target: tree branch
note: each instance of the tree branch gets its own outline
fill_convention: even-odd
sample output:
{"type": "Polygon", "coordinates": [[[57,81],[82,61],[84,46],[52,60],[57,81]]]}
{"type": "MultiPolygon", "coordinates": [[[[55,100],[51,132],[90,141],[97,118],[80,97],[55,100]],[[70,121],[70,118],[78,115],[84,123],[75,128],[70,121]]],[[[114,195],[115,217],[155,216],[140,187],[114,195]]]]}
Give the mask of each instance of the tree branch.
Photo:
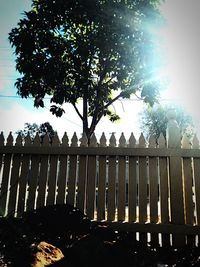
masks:
{"type": "Polygon", "coordinates": [[[104,107],[104,109],[106,109],[113,103],[117,100],[122,96],[122,93],[120,93],[120,94],[108,102],[104,107]]]}
{"type": "Polygon", "coordinates": [[[72,103],[73,106],[78,115],[81,119],[82,121],[83,119],[83,117],[76,106],[76,104],[74,103],[72,103]]]}

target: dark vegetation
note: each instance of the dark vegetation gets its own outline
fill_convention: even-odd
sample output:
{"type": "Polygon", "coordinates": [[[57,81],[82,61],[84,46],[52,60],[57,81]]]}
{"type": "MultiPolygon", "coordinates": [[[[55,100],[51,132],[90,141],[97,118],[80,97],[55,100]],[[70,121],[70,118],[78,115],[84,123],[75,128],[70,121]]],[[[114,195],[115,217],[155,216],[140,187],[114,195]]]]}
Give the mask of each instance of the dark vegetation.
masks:
{"type": "Polygon", "coordinates": [[[181,136],[185,135],[191,140],[192,140],[195,134],[194,127],[194,123],[192,118],[181,106],[169,104],[165,105],[157,104],[159,105],[155,105],[152,107],[148,107],[144,108],[142,112],[139,113],[140,119],[140,128],[147,138],[151,136],[153,136],[156,140],[160,137],[161,133],[166,138],[167,127],[168,119],[168,112],[173,109],[176,113],[176,118],[177,124],[180,130],[181,136]]]}
{"type": "Polygon", "coordinates": [[[27,123],[24,124],[24,128],[23,130],[19,130],[15,133],[21,136],[24,141],[29,135],[30,139],[31,137],[33,140],[38,132],[38,134],[42,141],[44,137],[47,134],[49,138],[49,139],[51,143],[53,139],[56,133],[56,132],[53,128],[53,127],[49,122],[45,122],[39,125],[35,123],[31,123],[33,124],[27,122],[27,123]]]}
{"type": "Polygon", "coordinates": [[[32,261],[33,249],[33,245],[41,241],[46,241],[61,249],[65,258],[50,266],[84,267],[101,266],[105,267],[109,266],[119,267],[162,266],[178,266],[183,267],[196,266],[200,266],[200,250],[196,247],[185,247],[180,249],[170,248],[164,248],[153,246],[153,244],[144,244],[136,240],[134,233],[122,232],[117,232],[107,227],[93,224],[82,212],[68,205],[58,205],[54,206],[43,207],[36,210],[24,213],[20,219],[12,218],[1,218],[0,223],[0,249],[2,266],[24,266],[29,266],[32,261]],[[8,264],[3,265],[3,262],[8,264]]]}

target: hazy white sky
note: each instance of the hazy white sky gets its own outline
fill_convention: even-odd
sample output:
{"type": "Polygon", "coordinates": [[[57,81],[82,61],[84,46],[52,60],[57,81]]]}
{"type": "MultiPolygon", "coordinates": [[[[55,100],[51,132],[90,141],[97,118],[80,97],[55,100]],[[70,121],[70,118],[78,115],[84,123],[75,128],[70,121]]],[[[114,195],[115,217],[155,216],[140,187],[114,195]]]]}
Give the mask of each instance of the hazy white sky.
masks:
{"type": "Polygon", "coordinates": [[[200,44],[200,4],[200,0],[168,0],[163,7],[163,12],[167,19],[167,24],[164,30],[162,31],[163,41],[168,61],[168,66],[167,71],[172,80],[171,84],[169,88],[169,94],[165,93],[165,95],[176,100],[179,103],[185,106],[186,110],[192,114],[195,121],[200,125],[200,111],[199,107],[200,91],[200,44]]]}
{"type": "MultiPolygon", "coordinates": [[[[200,68],[200,54],[199,50],[200,44],[200,15],[200,0],[166,0],[162,10],[167,19],[167,24],[161,33],[166,56],[168,60],[168,67],[166,71],[173,79],[168,91],[163,94],[163,98],[175,99],[176,102],[185,106],[186,110],[192,114],[197,126],[199,133],[200,131],[199,92],[200,76],[199,72],[200,68]]],[[[27,100],[11,97],[0,97],[0,130],[4,131],[6,136],[9,131],[15,131],[23,128],[25,122],[35,122],[39,124],[43,122],[48,121],[57,129],[60,136],[66,131],[71,135],[75,131],[81,134],[81,122],[71,107],[67,106],[65,115],[61,118],[57,118],[50,113],[47,109],[35,109],[32,104],[32,100],[27,100]]],[[[17,76],[15,69],[14,57],[7,38],[10,30],[16,25],[24,10],[30,10],[31,0],[0,0],[0,23],[1,27],[0,32],[0,95],[9,96],[16,96],[16,90],[14,87],[14,83],[17,76]]],[[[137,113],[141,110],[143,105],[136,101],[125,101],[114,104],[116,111],[122,116],[121,123],[113,124],[106,119],[102,120],[96,131],[98,138],[104,130],[108,138],[111,132],[119,133],[124,132],[128,138],[132,131],[138,137],[140,132],[137,113]]]]}

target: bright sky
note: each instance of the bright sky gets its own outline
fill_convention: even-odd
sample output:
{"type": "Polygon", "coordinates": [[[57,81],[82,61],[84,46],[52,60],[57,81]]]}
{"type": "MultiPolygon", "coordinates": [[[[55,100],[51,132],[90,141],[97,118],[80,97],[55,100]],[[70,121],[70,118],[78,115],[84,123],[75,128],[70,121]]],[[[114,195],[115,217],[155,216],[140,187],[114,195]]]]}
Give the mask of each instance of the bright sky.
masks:
{"type": "MultiPolygon", "coordinates": [[[[174,99],[177,103],[181,104],[192,114],[197,126],[199,134],[200,132],[199,91],[200,77],[199,73],[200,67],[200,54],[199,50],[200,44],[200,18],[199,14],[200,10],[200,0],[167,0],[162,9],[168,21],[168,23],[162,33],[163,46],[168,60],[168,67],[166,71],[173,79],[168,91],[162,93],[163,98],[174,99]]],[[[7,135],[9,131],[15,132],[16,130],[23,129],[25,122],[35,122],[39,124],[48,120],[58,132],[61,138],[65,130],[71,136],[75,130],[80,136],[82,128],[81,122],[69,104],[66,108],[66,112],[63,117],[57,118],[50,113],[48,109],[39,109],[33,108],[33,101],[22,99],[15,97],[2,97],[5,96],[16,96],[16,88],[14,88],[14,82],[18,75],[15,70],[15,60],[7,38],[10,30],[17,25],[17,23],[22,16],[24,10],[30,10],[32,0],[0,0],[0,26],[1,24],[0,36],[0,129],[7,135]]],[[[140,132],[138,118],[138,112],[142,110],[143,104],[137,101],[124,101],[118,102],[113,106],[122,118],[120,123],[114,124],[105,119],[101,121],[96,130],[96,134],[98,139],[103,131],[109,139],[111,132],[115,132],[119,135],[123,131],[128,138],[132,131],[138,139],[140,132]]],[[[45,103],[47,108],[49,104],[45,103]]]]}

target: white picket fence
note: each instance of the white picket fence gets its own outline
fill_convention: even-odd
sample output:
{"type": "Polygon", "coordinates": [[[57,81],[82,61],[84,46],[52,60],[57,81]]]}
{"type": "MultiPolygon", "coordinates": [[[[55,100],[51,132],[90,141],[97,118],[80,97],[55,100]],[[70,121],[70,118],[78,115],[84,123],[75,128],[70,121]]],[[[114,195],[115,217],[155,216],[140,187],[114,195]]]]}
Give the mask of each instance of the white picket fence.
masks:
{"type": "Polygon", "coordinates": [[[182,140],[175,120],[172,116],[168,124],[167,141],[162,135],[157,141],[152,137],[146,141],[142,133],[137,143],[132,133],[127,141],[122,133],[118,143],[113,133],[108,141],[103,133],[98,142],[94,134],[91,139],[89,147],[85,135],[79,141],[75,133],[70,142],[65,132],[61,142],[56,135],[51,145],[47,134],[41,143],[38,133],[33,141],[29,136],[23,141],[19,135],[14,142],[12,134],[10,134],[5,142],[2,132],[0,136],[0,179],[1,183],[0,198],[0,208],[1,216],[19,216],[25,211],[37,208],[46,205],[69,203],[77,207],[89,216],[91,220],[110,225],[117,230],[130,231],[139,233],[139,239],[145,242],[149,239],[153,242],[166,246],[170,245],[181,246],[186,244],[193,245],[197,242],[200,231],[200,152],[198,140],[195,136],[192,145],[185,135],[182,140]]]}

